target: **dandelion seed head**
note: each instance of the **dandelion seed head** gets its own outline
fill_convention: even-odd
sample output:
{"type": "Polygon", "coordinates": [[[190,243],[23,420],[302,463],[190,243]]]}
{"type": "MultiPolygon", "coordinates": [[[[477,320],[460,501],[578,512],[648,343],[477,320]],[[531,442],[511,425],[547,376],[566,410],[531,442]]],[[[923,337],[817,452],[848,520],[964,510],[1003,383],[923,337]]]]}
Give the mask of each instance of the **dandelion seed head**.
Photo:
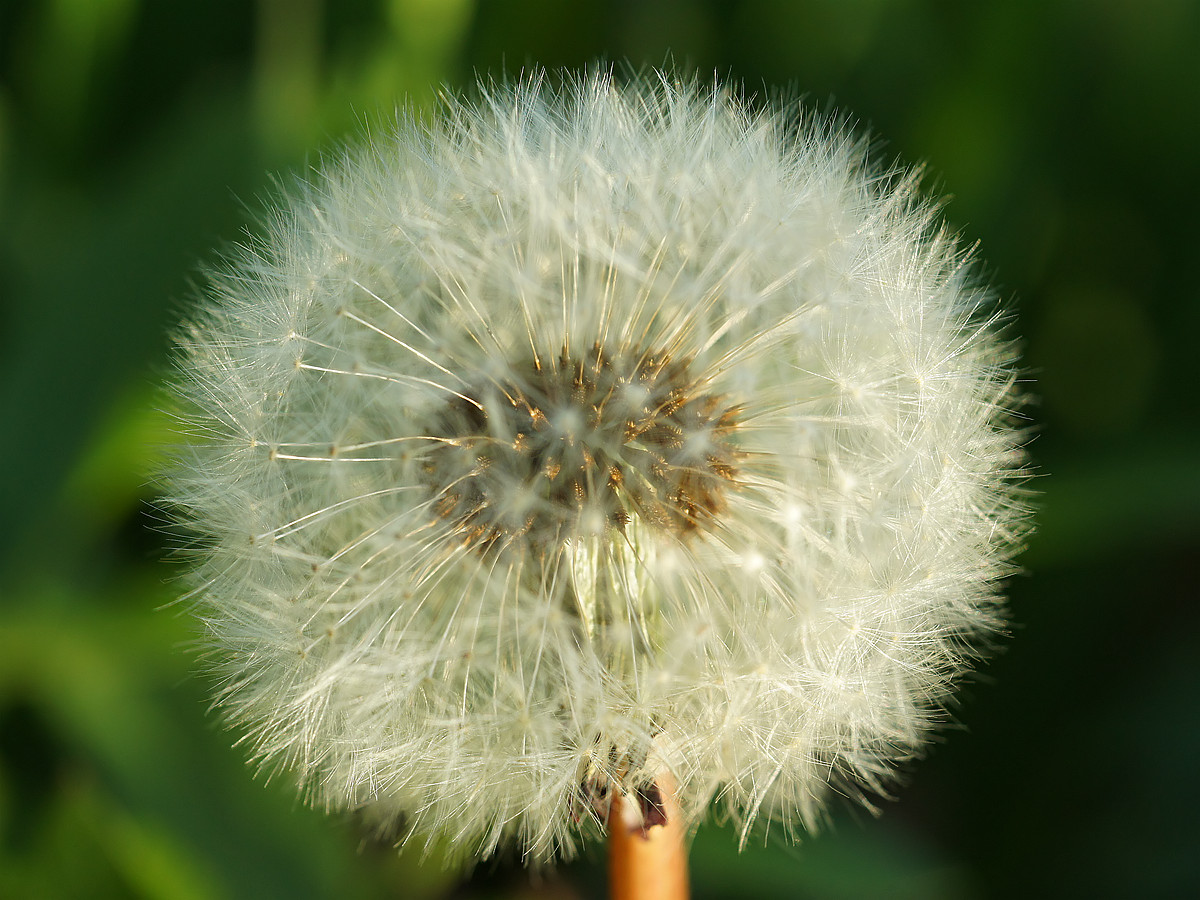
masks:
{"type": "Polygon", "coordinates": [[[776,109],[756,112],[725,90],[657,74],[621,87],[601,73],[551,89],[538,77],[483,89],[480,101],[449,100],[434,121],[408,119],[335,160],[280,200],[263,233],[213,274],[205,305],[181,338],[177,389],[187,441],[169,475],[172,498],[196,535],[193,596],[219,685],[217,703],[264,766],[292,771],[314,804],[361,811],[382,826],[480,858],[512,844],[532,863],[572,855],[619,792],[653,813],[656,778],[669,771],[689,822],[711,809],[740,823],[778,822],[790,831],[818,827],[830,796],[882,794],[944,716],[950,692],[1003,621],[996,586],[1023,534],[1018,435],[1011,426],[1013,358],[965,258],[905,173],[880,173],[842,130],[776,109]]]}

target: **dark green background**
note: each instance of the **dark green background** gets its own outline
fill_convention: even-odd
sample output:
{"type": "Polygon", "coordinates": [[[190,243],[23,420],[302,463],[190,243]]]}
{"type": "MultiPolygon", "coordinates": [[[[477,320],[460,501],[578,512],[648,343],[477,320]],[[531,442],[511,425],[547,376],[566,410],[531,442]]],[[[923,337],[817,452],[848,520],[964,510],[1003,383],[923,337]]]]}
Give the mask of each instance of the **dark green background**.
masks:
{"type": "Polygon", "coordinates": [[[536,884],[504,862],[462,876],[367,842],[350,822],[302,809],[285,786],[257,781],[205,710],[205,685],[192,675],[188,620],[162,606],[174,596],[147,476],[168,426],[153,404],[171,325],[183,314],[198,265],[246,226],[275,173],[295,169],[405,98],[427,105],[439,84],[468,87],[477,72],[516,71],[528,63],[577,67],[598,58],[719,71],[762,93],[789,87],[852,115],[883,138],[885,155],[929,163],[933,187],[953,194],[947,215],[988,261],[991,276],[1016,313],[1034,387],[1040,527],[1010,588],[1015,629],[1002,654],[962,693],[961,729],[945,734],[880,819],[844,808],[831,832],[792,848],[771,836],[738,855],[727,830],[702,827],[692,855],[696,896],[841,898],[1156,897],[1200,896],[1197,558],[1200,554],[1200,464],[1196,361],[1200,323],[1200,4],[1189,0],[703,2],[436,0],[261,0],[64,0],[0,3],[0,880],[0,897],[299,898],[602,896],[603,851],[536,884]]]}

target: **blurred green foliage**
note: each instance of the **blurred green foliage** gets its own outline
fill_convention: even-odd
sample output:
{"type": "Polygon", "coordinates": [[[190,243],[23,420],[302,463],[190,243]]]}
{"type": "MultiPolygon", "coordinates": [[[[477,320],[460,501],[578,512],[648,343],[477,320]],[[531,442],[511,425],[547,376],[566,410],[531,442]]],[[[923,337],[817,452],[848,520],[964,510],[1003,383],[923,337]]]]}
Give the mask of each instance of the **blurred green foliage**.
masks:
{"type": "Polygon", "coordinates": [[[185,310],[198,266],[246,226],[273,173],[296,169],[401,103],[429,104],[441,87],[468,87],[477,74],[624,60],[730,74],[765,95],[782,86],[850,113],[889,141],[883,153],[929,163],[936,185],[955,194],[947,215],[981,250],[1019,326],[1039,402],[1031,406],[1042,525],[1011,588],[1015,635],[962,700],[963,730],[946,736],[879,820],[843,809],[832,831],[793,848],[772,836],[742,853],[720,825],[702,827],[692,855],[696,897],[979,898],[1013,896],[1174,897],[1199,894],[1200,719],[1195,562],[1200,556],[1200,402],[1197,384],[1200,97],[1200,5],[1189,0],[1011,0],[970,4],[940,0],[257,0],[0,0],[0,875],[0,898],[297,898],[603,896],[603,851],[540,880],[503,861],[464,875],[369,841],[352,822],[304,809],[281,776],[264,784],[205,711],[206,684],[192,675],[191,624],[168,605],[175,595],[150,474],[169,427],[154,401],[172,326],[185,310]]]}

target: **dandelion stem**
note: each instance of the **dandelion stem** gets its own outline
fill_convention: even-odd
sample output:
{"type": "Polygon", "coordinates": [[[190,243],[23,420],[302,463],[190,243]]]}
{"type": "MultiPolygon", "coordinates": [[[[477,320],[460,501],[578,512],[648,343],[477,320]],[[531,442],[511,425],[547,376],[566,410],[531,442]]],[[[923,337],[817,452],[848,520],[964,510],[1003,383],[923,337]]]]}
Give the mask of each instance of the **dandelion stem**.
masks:
{"type": "Polygon", "coordinates": [[[619,791],[614,793],[609,815],[609,867],[610,897],[614,900],[687,900],[689,895],[686,851],[684,843],[684,824],[674,794],[674,785],[669,776],[662,776],[653,787],[653,800],[641,792],[629,797],[622,797],[619,791]]]}

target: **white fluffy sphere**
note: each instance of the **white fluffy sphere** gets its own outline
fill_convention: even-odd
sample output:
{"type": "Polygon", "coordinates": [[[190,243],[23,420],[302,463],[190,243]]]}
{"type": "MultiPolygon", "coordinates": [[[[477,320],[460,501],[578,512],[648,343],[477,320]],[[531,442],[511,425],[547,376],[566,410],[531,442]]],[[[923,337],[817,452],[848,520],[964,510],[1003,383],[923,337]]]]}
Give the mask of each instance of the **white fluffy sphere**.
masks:
{"type": "Polygon", "coordinates": [[[177,391],[189,440],[170,474],[172,498],[195,533],[195,599],[228,720],[247,731],[260,761],[293,770],[314,803],[365,810],[376,820],[478,857],[513,843],[533,862],[570,854],[615,791],[645,799],[668,772],[689,822],[714,803],[747,827],[758,816],[812,828],[830,792],[877,793],[941,718],[948,693],[999,621],[996,585],[1021,533],[1017,436],[1007,423],[1014,363],[959,252],[905,173],[879,174],[841,131],[782,111],[752,112],[725,92],[659,74],[622,88],[600,75],[550,90],[537,78],[484,90],[480,102],[447,101],[435,122],[409,119],[328,165],[279,204],[261,240],[233,254],[181,342],[177,391]]]}

